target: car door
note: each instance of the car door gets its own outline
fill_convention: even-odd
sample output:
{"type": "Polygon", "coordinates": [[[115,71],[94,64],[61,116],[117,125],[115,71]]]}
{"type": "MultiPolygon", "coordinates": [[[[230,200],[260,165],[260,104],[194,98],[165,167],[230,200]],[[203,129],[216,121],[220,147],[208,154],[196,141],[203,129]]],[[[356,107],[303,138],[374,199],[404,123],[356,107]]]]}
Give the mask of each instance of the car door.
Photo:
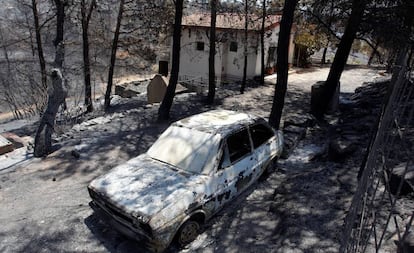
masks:
{"type": "Polygon", "coordinates": [[[228,201],[238,195],[252,183],[253,176],[250,172],[251,169],[257,161],[252,151],[252,145],[247,128],[242,129],[242,130],[232,134],[225,139],[222,146],[222,155],[215,177],[217,185],[216,190],[217,203],[219,207],[228,201]]]}
{"type": "Polygon", "coordinates": [[[269,126],[264,123],[258,123],[249,127],[249,130],[251,137],[253,145],[253,153],[257,160],[257,162],[254,166],[254,170],[259,173],[255,175],[259,177],[261,173],[272,159],[275,155],[277,149],[276,144],[277,146],[277,137],[274,132],[269,126]]]}

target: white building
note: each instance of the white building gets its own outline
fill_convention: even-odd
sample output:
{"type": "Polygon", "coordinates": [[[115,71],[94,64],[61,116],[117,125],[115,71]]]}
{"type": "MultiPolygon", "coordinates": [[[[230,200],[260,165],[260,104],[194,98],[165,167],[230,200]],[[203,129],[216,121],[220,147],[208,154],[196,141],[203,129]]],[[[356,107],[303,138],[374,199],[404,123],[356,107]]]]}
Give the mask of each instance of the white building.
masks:
{"type": "MultiPolygon", "coordinates": [[[[198,13],[183,17],[181,41],[180,63],[179,80],[191,80],[208,80],[209,37],[210,21],[210,15],[205,13],[198,13]]],[[[244,59],[244,45],[245,41],[244,28],[245,24],[244,15],[232,14],[217,14],[216,31],[216,43],[215,72],[218,79],[227,80],[242,79],[243,75],[244,59]]],[[[261,70],[261,47],[260,42],[261,18],[256,16],[249,15],[248,29],[247,78],[252,78],[256,76],[260,76],[261,70]]],[[[276,59],[276,55],[279,30],[280,15],[272,15],[267,18],[265,28],[266,32],[265,37],[265,67],[268,73],[272,73],[275,69],[276,59]]],[[[294,31],[292,31],[289,50],[289,64],[293,62],[294,47],[293,40],[293,35],[294,31]]]]}

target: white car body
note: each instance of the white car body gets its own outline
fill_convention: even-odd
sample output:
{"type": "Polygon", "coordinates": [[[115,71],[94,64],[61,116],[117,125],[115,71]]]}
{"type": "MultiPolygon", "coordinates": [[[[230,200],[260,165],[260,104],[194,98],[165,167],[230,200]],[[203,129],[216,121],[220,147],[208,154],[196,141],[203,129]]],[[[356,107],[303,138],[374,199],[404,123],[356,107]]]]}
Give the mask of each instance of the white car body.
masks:
{"type": "Polygon", "coordinates": [[[88,187],[92,199],[91,206],[118,230],[135,239],[145,239],[154,251],[162,251],[170,244],[180,227],[188,220],[194,220],[201,223],[208,219],[226,203],[232,200],[259,178],[270,162],[275,160],[282,152],[283,141],[282,132],[273,130],[261,117],[225,110],[216,110],[195,115],[173,123],[159,138],[146,153],[134,158],[92,181],[88,187]]]}

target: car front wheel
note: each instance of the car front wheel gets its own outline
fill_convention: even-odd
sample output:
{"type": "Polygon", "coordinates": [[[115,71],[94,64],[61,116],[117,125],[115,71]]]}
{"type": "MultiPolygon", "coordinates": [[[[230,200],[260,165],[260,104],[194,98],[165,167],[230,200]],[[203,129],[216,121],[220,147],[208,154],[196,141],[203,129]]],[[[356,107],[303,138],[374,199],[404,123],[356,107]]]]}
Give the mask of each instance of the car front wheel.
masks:
{"type": "Polygon", "coordinates": [[[198,235],[200,230],[200,224],[196,221],[192,220],[188,220],[181,226],[178,232],[177,237],[177,242],[181,248],[183,246],[193,241],[198,235]]]}

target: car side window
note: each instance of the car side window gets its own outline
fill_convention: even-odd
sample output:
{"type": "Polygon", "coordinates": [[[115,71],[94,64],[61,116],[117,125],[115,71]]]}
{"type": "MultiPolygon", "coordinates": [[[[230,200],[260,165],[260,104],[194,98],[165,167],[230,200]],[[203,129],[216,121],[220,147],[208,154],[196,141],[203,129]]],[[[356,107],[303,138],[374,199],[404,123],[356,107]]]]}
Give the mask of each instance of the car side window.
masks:
{"type": "Polygon", "coordinates": [[[254,148],[257,148],[268,140],[273,136],[274,136],[274,132],[267,126],[263,124],[257,124],[255,125],[250,127],[250,130],[252,138],[254,148]]]}
{"type": "Polygon", "coordinates": [[[219,165],[219,170],[223,169],[231,165],[230,159],[229,157],[229,153],[226,142],[223,146],[223,150],[219,165]]]}
{"type": "Polygon", "coordinates": [[[234,134],[233,134],[227,138],[227,144],[229,155],[230,162],[232,163],[238,160],[246,155],[251,152],[251,149],[249,135],[247,129],[245,129],[241,131],[234,134]]]}

